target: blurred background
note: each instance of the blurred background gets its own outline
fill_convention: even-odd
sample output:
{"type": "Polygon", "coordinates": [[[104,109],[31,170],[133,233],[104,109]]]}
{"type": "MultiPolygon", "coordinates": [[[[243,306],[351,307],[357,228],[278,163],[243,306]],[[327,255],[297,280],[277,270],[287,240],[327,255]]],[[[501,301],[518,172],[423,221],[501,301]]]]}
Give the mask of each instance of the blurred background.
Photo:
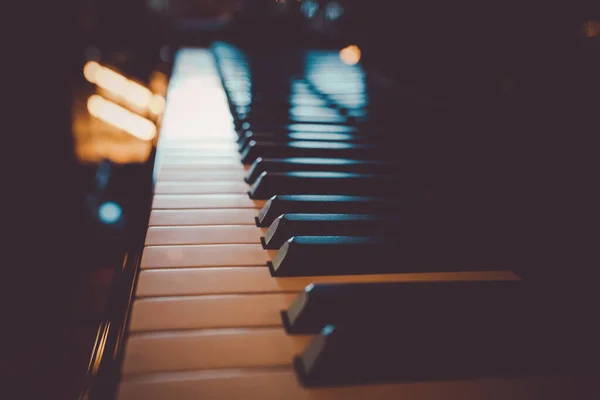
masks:
{"type": "MultiPolygon", "coordinates": [[[[587,132],[598,123],[589,118],[598,103],[600,15],[596,2],[578,3],[567,9],[557,5],[524,2],[499,4],[436,2],[396,2],[375,0],[70,0],[59,5],[49,2],[23,4],[37,9],[33,14],[26,10],[16,16],[19,53],[14,53],[14,77],[23,77],[7,83],[16,111],[7,117],[17,128],[16,137],[35,164],[20,170],[14,187],[19,196],[9,196],[16,210],[27,209],[27,213],[16,214],[12,228],[16,263],[10,269],[15,275],[10,293],[22,300],[9,316],[13,347],[1,361],[0,377],[20,387],[17,398],[54,399],[76,398],[83,386],[99,324],[106,313],[108,295],[131,250],[145,233],[152,190],[153,163],[175,50],[182,46],[207,46],[214,40],[223,40],[260,51],[308,47],[334,49],[346,64],[361,63],[372,85],[394,86],[405,99],[443,109],[448,117],[464,116],[472,125],[489,126],[490,108],[512,110],[523,118],[518,134],[523,158],[539,146],[541,136],[547,148],[560,149],[558,130],[539,129],[523,134],[533,121],[538,124],[552,114],[564,116],[565,129],[576,139],[575,131],[587,132]],[[33,115],[30,99],[44,105],[33,115]]],[[[560,162],[550,161],[544,178],[549,186],[559,181],[586,193],[596,190],[582,177],[563,177],[560,162]]],[[[587,159],[573,154],[549,152],[541,156],[551,160],[587,159]]],[[[390,101],[387,110],[393,116],[398,104],[390,101]]]]}
{"type": "Polygon", "coordinates": [[[77,72],[73,85],[73,114],[72,118],[73,150],[83,178],[82,187],[86,188],[86,218],[89,222],[91,252],[96,255],[93,259],[102,264],[106,258],[120,257],[123,240],[132,235],[136,220],[135,213],[145,192],[139,185],[148,185],[148,170],[151,166],[161,121],[174,52],[179,47],[187,45],[208,46],[214,40],[227,40],[245,46],[271,48],[282,46],[286,48],[303,46],[346,49],[344,54],[354,63],[362,56],[354,43],[359,35],[348,26],[353,10],[349,1],[280,0],[276,1],[229,0],[225,1],[175,0],[80,0],[77,4],[77,72]]]}

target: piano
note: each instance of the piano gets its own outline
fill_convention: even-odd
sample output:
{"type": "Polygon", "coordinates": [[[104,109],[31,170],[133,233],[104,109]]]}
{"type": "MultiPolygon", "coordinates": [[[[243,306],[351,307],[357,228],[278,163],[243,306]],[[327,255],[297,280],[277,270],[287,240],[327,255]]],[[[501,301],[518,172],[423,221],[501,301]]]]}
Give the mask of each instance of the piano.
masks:
{"type": "Polygon", "coordinates": [[[538,215],[523,219],[532,191],[517,192],[533,172],[524,168],[538,133],[510,131],[518,113],[506,97],[514,89],[509,76],[492,96],[489,90],[466,85],[454,104],[446,94],[462,87],[455,81],[438,93],[411,86],[412,65],[392,82],[361,65],[361,46],[350,45],[340,49],[252,46],[243,40],[220,40],[205,46],[181,46],[176,50],[154,165],[154,191],[146,234],[138,249],[127,259],[108,306],[110,317],[99,332],[83,398],[150,399],[532,399],[597,398],[600,394],[598,329],[592,318],[596,296],[583,278],[558,285],[564,253],[585,263],[593,260],[560,248],[554,253],[543,237],[531,237],[538,215]],[[471,97],[485,92],[493,113],[471,97]],[[510,122],[496,119],[501,112],[512,113],[510,122]],[[470,106],[474,116],[465,122],[464,115],[470,106]],[[542,245],[549,255],[537,253],[542,245]],[[514,145],[521,134],[521,147],[514,145]]]}

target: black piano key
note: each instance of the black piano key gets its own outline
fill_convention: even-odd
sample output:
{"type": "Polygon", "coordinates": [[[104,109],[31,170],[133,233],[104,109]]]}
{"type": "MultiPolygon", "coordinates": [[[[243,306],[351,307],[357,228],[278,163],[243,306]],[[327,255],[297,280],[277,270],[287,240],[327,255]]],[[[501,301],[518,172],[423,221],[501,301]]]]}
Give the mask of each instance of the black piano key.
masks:
{"type": "Polygon", "coordinates": [[[295,236],[283,244],[271,261],[267,263],[273,276],[313,276],[400,273],[451,272],[481,270],[505,270],[506,266],[492,260],[484,263],[480,260],[472,259],[470,254],[456,255],[447,250],[443,243],[432,242],[421,233],[415,233],[414,236],[403,234],[397,238],[385,237],[381,238],[367,237],[332,236],[295,236]]]}
{"type": "Polygon", "coordinates": [[[298,157],[321,158],[341,158],[371,160],[393,160],[398,158],[398,150],[393,148],[393,146],[378,146],[374,144],[358,144],[339,142],[297,141],[285,143],[281,143],[262,141],[250,141],[241,155],[241,159],[244,164],[252,164],[258,157],[267,158],[283,158],[298,157]]]}
{"type": "Polygon", "coordinates": [[[313,171],[337,172],[352,173],[377,174],[394,174],[403,172],[403,164],[398,161],[377,161],[361,160],[339,159],[315,158],[297,158],[275,159],[264,159],[260,157],[253,163],[249,169],[245,180],[252,185],[263,172],[276,173],[298,171],[308,172],[313,171]]]}
{"type": "MultiPolygon", "coordinates": [[[[370,334],[361,329],[356,332],[328,325],[321,332],[294,361],[294,367],[299,381],[306,387],[350,385],[377,383],[407,382],[464,378],[475,378],[474,374],[485,374],[491,372],[493,377],[498,371],[484,371],[482,362],[493,360],[497,367],[501,360],[496,355],[490,354],[496,349],[493,343],[488,343],[490,352],[475,353],[475,358],[479,355],[486,357],[478,360],[477,369],[473,364],[474,360],[468,356],[474,354],[466,351],[464,339],[450,343],[445,340],[450,337],[448,330],[442,335],[436,335],[421,325],[420,335],[415,334],[415,328],[408,322],[404,330],[392,330],[387,327],[369,326],[370,334]]],[[[509,352],[499,354],[509,355],[509,352]]]]}
{"type": "Polygon", "coordinates": [[[314,95],[295,95],[287,98],[276,98],[274,97],[266,100],[254,101],[244,109],[244,112],[251,116],[253,112],[262,117],[268,116],[268,111],[273,109],[278,110],[284,109],[286,111],[291,108],[299,106],[304,107],[328,107],[328,102],[326,100],[314,95]]]}
{"type": "Polygon", "coordinates": [[[275,114],[271,113],[260,118],[259,117],[251,118],[246,117],[243,121],[249,123],[252,128],[256,125],[271,124],[300,123],[313,123],[332,124],[337,125],[349,123],[349,121],[347,117],[340,115],[313,115],[309,116],[297,115],[289,115],[286,111],[286,113],[275,114]]]}
{"type": "Polygon", "coordinates": [[[402,199],[387,197],[363,196],[339,196],[317,195],[276,195],[268,200],[258,214],[256,221],[258,227],[268,227],[276,218],[285,213],[336,213],[359,214],[390,213],[398,212],[403,204],[402,199]]]}
{"type": "Polygon", "coordinates": [[[315,95],[298,96],[296,93],[295,95],[291,96],[290,103],[290,107],[297,106],[302,106],[323,107],[329,107],[330,105],[327,100],[322,98],[315,95]]]}
{"type": "Polygon", "coordinates": [[[276,125],[272,123],[258,124],[260,123],[253,123],[253,127],[252,131],[261,134],[272,134],[279,135],[292,132],[307,133],[330,133],[353,134],[360,134],[360,128],[351,125],[335,124],[309,123],[293,123],[280,125],[276,125]]]}
{"type": "Polygon", "coordinates": [[[285,172],[279,173],[263,172],[251,186],[249,193],[252,199],[268,199],[277,194],[287,195],[294,194],[354,195],[391,195],[402,196],[416,195],[408,183],[398,176],[390,175],[359,174],[339,172],[285,172]]]}
{"type": "Polygon", "coordinates": [[[338,133],[355,134],[359,132],[358,127],[346,125],[323,124],[297,123],[293,124],[290,124],[286,126],[287,131],[291,132],[324,133],[338,133]]]}
{"type": "MultiPolygon", "coordinates": [[[[270,137],[284,136],[291,133],[304,134],[337,134],[353,136],[367,136],[361,133],[358,127],[349,125],[321,124],[300,123],[279,125],[271,124],[261,124],[253,123],[253,127],[250,131],[249,125],[241,134],[238,143],[244,140],[247,134],[254,135],[261,140],[269,140],[270,137]]],[[[370,130],[368,135],[378,132],[370,130]]]]}
{"type": "Polygon", "coordinates": [[[318,334],[325,325],[348,326],[358,321],[363,323],[397,315],[403,319],[419,317],[415,313],[432,318],[441,313],[447,316],[468,312],[473,313],[483,312],[490,313],[511,312],[523,302],[527,287],[522,281],[475,281],[447,282],[404,282],[382,283],[340,284],[311,284],[302,291],[288,309],[282,312],[283,324],[289,334],[318,334]]]}
{"type": "Polygon", "coordinates": [[[252,140],[259,142],[266,141],[276,143],[288,143],[294,141],[312,141],[335,142],[364,143],[369,144],[377,141],[381,142],[382,138],[371,135],[360,135],[345,133],[308,132],[289,132],[285,133],[261,132],[248,131],[238,140],[240,152],[243,152],[252,140]]]}
{"type": "Polygon", "coordinates": [[[278,249],[289,239],[296,236],[370,236],[376,237],[398,236],[407,229],[407,218],[399,215],[345,214],[283,214],[272,223],[262,239],[264,247],[268,249],[278,249]]]}
{"type": "Polygon", "coordinates": [[[302,106],[297,105],[289,108],[288,111],[291,117],[310,118],[336,118],[341,117],[337,109],[329,107],[302,106]]]}
{"type": "Polygon", "coordinates": [[[236,117],[252,123],[254,121],[267,121],[272,122],[276,120],[272,116],[277,115],[285,118],[289,117],[293,118],[297,116],[304,117],[314,117],[316,122],[326,117],[327,121],[331,119],[339,120],[339,115],[337,111],[327,106],[325,101],[314,96],[294,96],[294,98],[280,99],[272,98],[268,103],[264,102],[254,102],[243,112],[236,115],[236,117]]]}
{"type": "Polygon", "coordinates": [[[521,378],[539,376],[594,375],[599,372],[600,347],[597,340],[598,330],[589,320],[567,318],[566,314],[561,314],[566,320],[554,317],[538,307],[531,307],[526,304],[512,312],[498,314],[490,313],[451,315],[436,314],[432,319],[425,314],[414,313],[407,317],[401,314],[375,324],[368,321],[347,326],[327,325],[299,357],[295,359],[294,366],[298,377],[303,385],[310,387],[358,384],[489,378],[521,378]],[[562,323],[569,323],[566,330],[562,323]]]}
{"type": "Polygon", "coordinates": [[[369,119],[369,113],[368,111],[361,108],[356,108],[354,109],[345,109],[341,111],[342,113],[343,114],[349,117],[356,118],[360,120],[365,121],[369,119]]]}

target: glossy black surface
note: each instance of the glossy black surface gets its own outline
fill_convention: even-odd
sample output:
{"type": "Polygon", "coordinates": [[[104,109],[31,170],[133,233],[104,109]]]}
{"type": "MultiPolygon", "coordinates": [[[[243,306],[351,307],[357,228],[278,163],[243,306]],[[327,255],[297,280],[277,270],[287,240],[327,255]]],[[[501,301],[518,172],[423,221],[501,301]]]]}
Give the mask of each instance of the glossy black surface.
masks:
{"type": "Polygon", "coordinates": [[[355,214],[392,213],[403,213],[403,199],[388,197],[358,196],[339,196],[317,195],[276,195],[269,199],[264,206],[259,212],[257,218],[257,225],[261,227],[268,227],[279,216],[286,213],[330,213],[338,214],[342,213],[355,214]]]}
{"type": "MultiPolygon", "coordinates": [[[[510,68],[494,82],[489,70],[472,78],[460,73],[460,80],[454,82],[438,61],[417,71],[408,66],[420,62],[418,57],[409,61],[406,70],[394,63],[375,65],[374,59],[394,59],[396,52],[371,53],[379,44],[365,48],[365,69],[342,64],[336,54],[304,49],[245,48],[218,42],[214,48],[223,70],[222,75],[243,142],[247,131],[262,135],[263,139],[247,142],[244,152],[244,162],[251,163],[260,157],[281,160],[287,157],[341,157],[377,161],[388,160],[401,163],[403,172],[421,187],[417,203],[410,199],[400,208],[408,214],[419,213],[425,206],[428,217],[423,223],[430,229],[458,238],[462,251],[488,251],[502,259],[506,267],[532,279],[560,282],[564,264],[581,271],[592,271],[596,260],[590,236],[591,224],[598,216],[591,206],[598,194],[588,185],[593,155],[586,153],[593,141],[583,126],[589,121],[590,97],[583,97],[571,104],[564,103],[566,98],[547,92],[545,100],[534,93],[540,79],[525,72],[518,78],[510,68]],[[317,115],[315,107],[324,99],[327,103],[325,114],[362,115],[361,120],[348,121],[348,126],[359,135],[377,137],[379,144],[357,144],[350,142],[305,141],[285,142],[294,113],[306,111],[317,115]],[[398,69],[389,75],[381,72],[391,66],[398,69]],[[279,138],[270,142],[263,140],[266,136],[279,138]],[[573,144],[565,147],[559,144],[562,140],[573,144]],[[332,148],[324,148],[324,143],[332,143],[332,148]],[[250,109],[256,117],[248,118],[250,109]],[[432,77],[428,83],[422,77],[432,77]],[[472,247],[465,244],[474,240],[472,247]],[[340,156],[345,152],[356,154],[340,156]],[[279,103],[286,107],[272,106],[279,103]]],[[[339,127],[335,124],[320,124],[315,116],[313,133],[326,135],[339,127]]],[[[589,50],[581,47],[579,55],[591,61],[589,50]]],[[[464,59],[453,59],[454,67],[470,58],[461,53],[464,59]]],[[[568,78],[564,71],[559,74],[566,82],[568,78]]],[[[267,226],[279,213],[260,226],[267,226]]],[[[286,172],[297,167],[285,165],[286,172]]],[[[590,93],[580,85],[577,90],[590,93]]]]}
{"type": "Polygon", "coordinates": [[[360,324],[373,327],[387,319],[391,319],[401,327],[419,322],[423,319],[435,319],[444,318],[460,320],[471,319],[468,323],[481,323],[479,319],[481,315],[493,315],[499,319],[518,312],[528,300],[529,288],[526,283],[515,281],[473,281],[471,282],[419,282],[344,284],[313,284],[304,289],[286,311],[282,311],[282,318],[287,332],[291,334],[317,334],[328,324],[337,327],[350,327],[360,324]]]}
{"type": "Polygon", "coordinates": [[[359,144],[342,142],[294,141],[283,143],[260,141],[251,140],[241,153],[242,161],[245,164],[252,164],[258,157],[267,158],[288,158],[292,157],[329,158],[340,158],[364,160],[392,160],[396,159],[393,149],[374,145],[375,144],[359,144]]]}
{"type": "Polygon", "coordinates": [[[308,387],[364,384],[382,382],[415,382],[422,381],[491,378],[518,378],[542,375],[552,377],[598,373],[599,367],[595,361],[600,353],[600,346],[594,344],[590,345],[589,324],[581,323],[572,326],[587,330],[578,342],[576,334],[555,334],[551,329],[556,325],[543,317],[539,318],[518,313],[514,315],[496,315],[484,314],[457,316],[434,315],[431,319],[421,313],[416,319],[410,317],[402,318],[402,323],[394,324],[382,319],[380,324],[359,323],[351,327],[335,327],[328,324],[295,361],[295,368],[300,381],[308,387]],[[567,347],[563,341],[574,340],[567,347]]]}
{"type": "MultiPolygon", "coordinates": [[[[498,79],[503,84],[495,86],[490,69],[469,77],[457,67],[463,60],[453,59],[452,67],[442,73],[438,59],[418,70],[419,56],[409,61],[404,68],[391,62],[397,69],[392,82],[376,74],[358,72],[314,51],[272,54],[266,49],[263,54],[244,57],[244,51],[232,50],[222,61],[253,76],[252,86],[236,87],[236,77],[223,77],[234,82],[228,91],[239,130],[243,161],[249,163],[260,158],[274,158],[273,165],[286,171],[264,169],[263,197],[288,193],[313,194],[317,190],[335,190],[335,185],[318,185],[316,180],[297,185],[278,178],[277,172],[302,171],[301,167],[282,162],[287,157],[340,157],[335,151],[357,152],[343,158],[402,162],[404,175],[420,189],[416,197],[399,196],[381,201],[378,205],[394,205],[389,208],[416,221],[413,230],[392,241],[377,239],[370,235],[360,238],[312,236],[290,233],[270,265],[273,276],[319,275],[388,272],[510,269],[531,282],[560,282],[562,288],[584,286],[576,277],[567,286],[562,279],[557,254],[567,255],[574,242],[562,229],[567,219],[548,230],[538,203],[561,205],[547,197],[549,193],[544,168],[552,169],[552,163],[536,145],[550,145],[554,138],[538,136],[531,128],[551,125],[540,117],[551,103],[544,101],[532,106],[528,83],[516,90],[511,71],[498,79]],[[294,120],[308,111],[314,114],[314,122],[332,122],[335,111],[360,133],[374,139],[360,144],[345,140],[328,141],[291,141],[280,120],[294,120]],[[291,108],[270,107],[278,99],[291,108]],[[532,164],[532,159],[544,160],[544,167],[532,164]],[[454,73],[463,78],[453,82],[454,73]]],[[[299,378],[308,384],[344,384],[362,382],[524,375],[553,373],[570,363],[584,371],[588,366],[580,348],[573,353],[564,346],[548,357],[548,347],[554,340],[536,340],[547,331],[559,332],[554,341],[564,340],[560,325],[547,313],[569,297],[560,295],[558,303],[540,301],[534,308],[515,303],[517,295],[484,311],[457,314],[424,304],[413,304],[409,315],[366,313],[366,318],[342,319],[299,358],[299,378]],[[505,338],[512,347],[507,352],[492,344],[505,338]],[[463,370],[455,364],[465,354],[463,370]],[[507,312],[518,308],[517,317],[507,312]]],[[[370,207],[383,211],[371,201],[333,202],[281,199],[273,198],[258,215],[259,225],[265,226],[287,212],[363,212],[370,207]]],[[[575,255],[567,264],[591,265],[588,246],[587,256],[575,255]]],[[[584,312],[575,320],[562,313],[557,319],[575,325],[585,322],[584,312]]],[[[253,194],[259,195],[261,175],[253,171],[253,194]]],[[[352,194],[365,188],[353,184],[337,194],[352,194]]],[[[536,299],[541,286],[531,285],[527,294],[536,299]]],[[[371,304],[365,297],[354,293],[353,301],[371,304]]],[[[319,304],[325,309],[338,303],[330,299],[319,304]]],[[[314,166],[310,171],[329,171],[326,166],[314,166]]],[[[389,187],[406,190],[406,181],[389,187]]],[[[484,295],[480,303],[464,302],[473,307],[485,305],[484,295]]],[[[320,129],[325,139],[329,124],[323,124],[320,129]]],[[[306,229],[318,231],[316,220],[306,229]]],[[[572,304],[590,304],[589,300],[579,300],[572,304]]],[[[446,303],[459,302],[458,294],[446,303]]]]}
{"type": "Polygon", "coordinates": [[[414,183],[400,177],[391,175],[380,175],[322,171],[314,172],[306,172],[297,171],[293,172],[263,172],[250,188],[249,194],[252,199],[268,199],[275,195],[311,194],[316,195],[341,195],[358,196],[363,195],[401,197],[407,199],[422,198],[419,188],[414,186],[414,183]]]}
{"type": "Polygon", "coordinates": [[[309,141],[335,141],[357,143],[376,141],[378,138],[371,135],[359,135],[348,133],[307,132],[292,132],[278,133],[256,132],[249,130],[244,133],[238,142],[242,151],[246,148],[250,141],[263,141],[285,143],[292,141],[304,140],[309,141]]]}
{"type": "Polygon", "coordinates": [[[397,161],[371,161],[344,159],[322,158],[288,158],[280,159],[258,158],[251,166],[247,173],[246,182],[253,184],[263,172],[271,173],[301,171],[306,172],[310,171],[354,173],[389,175],[395,174],[399,176],[407,173],[402,168],[402,163],[397,161]]]}
{"type": "Polygon", "coordinates": [[[268,264],[272,275],[277,277],[294,276],[348,275],[361,274],[433,272],[448,272],[482,270],[498,270],[503,268],[500,262],[489,255],[483,259],[481,254],[474,252],[453,251],[451,238],[441,238],[448,239],[445,243],[437,237],[415,230],[410,232],[401,232],[397,237],[384,237],[316,236],[297,236],[290,239],[282,245],[273,259],[268,264]]]}
{"type": "Polygon", "coordinates": [[[411,230],[409,218],[398,214],[377,215],[369,214],[364,215],[358,214],[283,214],[272,223],[261,240],[266,249],[279,249],[284,242],[296,236],[345,236],[398,237],[406,235],[406,232],[411,230]]]}

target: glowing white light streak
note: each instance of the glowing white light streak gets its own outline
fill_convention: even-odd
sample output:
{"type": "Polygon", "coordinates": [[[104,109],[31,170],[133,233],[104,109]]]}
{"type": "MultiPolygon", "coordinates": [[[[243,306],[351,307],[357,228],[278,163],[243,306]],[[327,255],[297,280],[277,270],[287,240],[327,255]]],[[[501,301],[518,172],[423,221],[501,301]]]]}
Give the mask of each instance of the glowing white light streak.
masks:
{"type": "Polygon", "coordinates": [[[87,108],[91,115],[104,121],[142,140],[150,141],[156,136],[156,126],[150,121],[98,95],[93,95],[88,99],[87,108]]]}

